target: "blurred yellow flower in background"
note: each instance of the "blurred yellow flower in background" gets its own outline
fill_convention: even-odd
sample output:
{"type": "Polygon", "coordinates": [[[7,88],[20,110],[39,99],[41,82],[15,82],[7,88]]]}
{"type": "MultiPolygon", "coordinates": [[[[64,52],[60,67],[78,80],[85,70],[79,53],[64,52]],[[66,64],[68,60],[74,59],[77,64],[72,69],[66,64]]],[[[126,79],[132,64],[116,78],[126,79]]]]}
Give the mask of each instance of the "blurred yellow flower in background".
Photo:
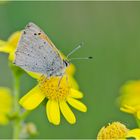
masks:
{"type": "Polygon", "coordinates": [[[11,93],[9,89],[4,87],[0,87],[0,125],[3,125],[7,124],[9,120],[8,119],[8,114],[11,112],[12,108],[12,98],[11,93]]]}
{"type": "Polygon", "coordinates": [[[74,124],[76,121],[75,115],[74,114],[71,110],[67,103],[68,103],[73,107],[80,111],[85,112],[87,111],[87,109],[85,105],[81,102],[77,100],[83,97],[83,94],[79,91],[73,88],[71,88],[71,86],[67,80],[66,76],[63,76],[59,86],[58,85],[60,78],[61,77],[52,77],[48,79],[42,76],[39,80],[39,84],[30,91],[24,96],[21,98],[19,102],[26,110],[30,110],[35,109],[46,97],[48,100],[46,106],[46,111],[49,122],[55,125],[59,125],[60,123],[60,110],[61,112],[65,118],[70,124],[74,124]]]}
{"type": "Polygon", "coordinates": [[[0,52],[8,53],[9,55],[9,60],[12,61],[13,61],[15,57],[15,53],[17,45],[18,42],[20,38],[21,32],[17,31],[18,32],[13,33],[9,38],[7,41],[0,40],[0,52]]]}
{"type": "Polygon", "coordinates": [[[140,80],[135,80],[137,81],[129,81],[125,84],[122,86],[121,90],[121,94],[119,98],[119,102],[121,107],[120,109],[125,112],[128,113],[135,115],[139,120],[140,118],[140,80]]]}
{"type": "Polygon", "coordinates": [[[112,122],[112,123],[105,127],[105,126],[101,128],[99,132],[98,131],[97,140],[105,140],[112,139],[110,140],[125,139],[132,139],[134,138],[138,140],[140,139],[140,129],[136,128],[136,129],[129,130],[125,125],[119,122],[112,122]]]}
{"type": "Polygon", "coordinates": [[[129,130],[127,129],[125,125],[119,122],[114,122],[110,124],[107,125],[109,126],[104,127],[106,126],[102,127],[97,136],[97,140],[105,140],[110,139],[115,140],[120,139],[124,139],[126,135],[129,130]]]}

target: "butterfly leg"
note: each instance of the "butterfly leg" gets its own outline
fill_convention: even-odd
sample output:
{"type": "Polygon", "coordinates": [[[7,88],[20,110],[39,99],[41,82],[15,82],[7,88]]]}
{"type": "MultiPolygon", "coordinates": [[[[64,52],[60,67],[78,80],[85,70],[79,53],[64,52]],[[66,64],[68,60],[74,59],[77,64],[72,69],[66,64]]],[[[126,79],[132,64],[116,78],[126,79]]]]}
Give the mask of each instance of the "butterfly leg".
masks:
{"type": "Polygon", "coordinates": [[[68,76],[65,72],[64,75],[61,76],[58,83],[58,87],[59,87],[62,79],[65,74],[66,76],[66,81],[68,85],[68,76]]]}
{"type": "MultiPolygon", "coordinates": [[[[67,73],[63,73],[66,75],[66,82],[68,87],[70,88],[70,82],[69,84],[68,74],[67,73]]],[[[69,90],[68,92],[70,92],[69,90]]]]}
{"type": "Polygon", "coordinates": [[[59,87],[63,77],[63,75],[62,75],[59,80],[58,83],[58,89],[59,87]]]}
{"type": "Polygon", "coordinates": [[[68,77],[67,73],[63,73],[66,75],[66,81],[68,85],[68,77]]]}
{"type": "Polygon", "coordinates": [[[41,78],[41,82],[42,84],[48,79],[47,76],[43,75],[41,75],[40,80],[41,78]]]}

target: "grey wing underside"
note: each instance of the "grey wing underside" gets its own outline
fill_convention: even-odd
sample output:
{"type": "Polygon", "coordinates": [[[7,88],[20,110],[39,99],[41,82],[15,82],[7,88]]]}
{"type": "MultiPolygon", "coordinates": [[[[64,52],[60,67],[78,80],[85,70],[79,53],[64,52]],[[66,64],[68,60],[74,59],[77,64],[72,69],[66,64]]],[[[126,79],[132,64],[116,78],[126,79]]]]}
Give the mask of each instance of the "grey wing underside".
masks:
{"type": "Polygon", "coordinates": [[[62,75],[63,67],[63,63],[62,59],[59,54],[59,53],[47,40],[40,37],[40,33],[41,34],[45,35],[41,29],[39,27],[32,23],[29,23],[26,27],[22,34],[16,51],[15,54],[16,55],[14,63],[18,66],[24,69],[25,70],[39,73],[49,76],[47,77],[54,75],[54,76],[58,75],[62,75]]]}

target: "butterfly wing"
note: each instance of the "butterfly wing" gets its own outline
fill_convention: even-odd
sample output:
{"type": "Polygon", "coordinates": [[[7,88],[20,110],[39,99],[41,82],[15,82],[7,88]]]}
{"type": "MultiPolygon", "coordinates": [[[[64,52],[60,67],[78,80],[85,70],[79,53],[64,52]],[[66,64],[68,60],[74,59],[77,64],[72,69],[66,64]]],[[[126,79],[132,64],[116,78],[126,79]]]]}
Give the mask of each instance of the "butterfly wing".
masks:
{"type": "Polygon", "coordinates": [[[63,61],[59,52],[57,49],[48,37],[38,26],[33,23],[29,23],[26,27],[24,31],[23,31],[16,51],[15,54],[16,55],[14,63],[25,70],[39,73],[47,75],[48,77],[51,76],[58,76],[63,74],[64,68],[63,61]]]}

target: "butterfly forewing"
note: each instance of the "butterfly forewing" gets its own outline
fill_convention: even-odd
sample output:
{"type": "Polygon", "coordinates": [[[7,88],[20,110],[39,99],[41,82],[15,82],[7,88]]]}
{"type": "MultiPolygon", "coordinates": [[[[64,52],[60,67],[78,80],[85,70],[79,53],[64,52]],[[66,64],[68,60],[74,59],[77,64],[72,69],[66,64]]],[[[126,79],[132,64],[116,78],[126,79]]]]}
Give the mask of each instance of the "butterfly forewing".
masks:
{"type": "Polygon", "coordinates": [[[46,34],[36,25],[32,23],[29,23],[26,27],[24,31],[22,33],[15,55],[16,55],[14,64],[15,63],[18,66],[28,71],[36,72],[47,75],[48,77],[51,76],[62,75],[64,70],[63,61],[59,52],[52,42],[50,40],[46,34]]]}

